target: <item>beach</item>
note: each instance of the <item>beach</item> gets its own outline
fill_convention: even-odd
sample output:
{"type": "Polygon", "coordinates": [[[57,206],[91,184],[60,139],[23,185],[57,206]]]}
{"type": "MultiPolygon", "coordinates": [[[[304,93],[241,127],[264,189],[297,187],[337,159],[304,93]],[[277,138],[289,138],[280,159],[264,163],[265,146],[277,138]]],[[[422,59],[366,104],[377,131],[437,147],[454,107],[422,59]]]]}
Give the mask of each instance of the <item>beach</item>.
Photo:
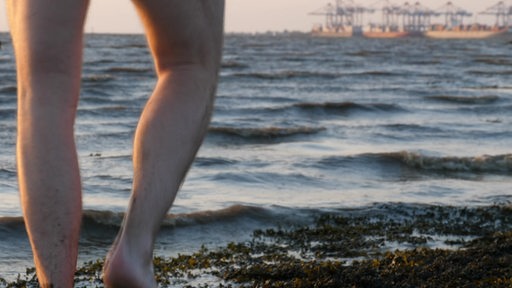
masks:
{"type": "MultiPolygon", "coordinates": [[[[316,216],[311,225],[254,230],[250,241],[231,242],[224,246],[210,249],[203,246],[193,253],[167,257],[156,256],[154,260],[155,274],[160,287],[510,287],[512,283],[512,207],[497,207],[463,208],[415,205],[396,207],[389,205],[377,205],[367,209],[352,209],[348,211],[333,211],[316,216]]],[[[103,260],[85,262],[77,271],[75,277],[75,287],[103,287],[101,272],[103,260]]],[[[38,287],[34,269],[27,269],[26,273],[10,283],[0,280],[7,287],[38,287]]]]}
{"type": "MultiPolygon", "coordinates": [[[[165,222],[155,245],[156,269],[163,287],[332,287],[438,287],[443,286],[510,287],[512,175],[512,133],[512,75],[509,37],[489,40],[373,39],[322,39],[300,34],[245,35],[227,34],[214,113],[207,137],[165,222]]],[[[75,130],[83,186],[84,214],[80,240],[78,286],[101,287],[98,269],[121,224],[131,188],[131,145],[138,118],[155,83],[155,74],[143,35],[86,34],[81,94],[75,130]]],[[[0,52],[0,142],[0,277],[6,281],[0,286],[31,279],[32,256],[24,227],[17,191],[15,152],[16,126],[16,73],[9,34],[0,34],[2,45],[0,52]]]]}

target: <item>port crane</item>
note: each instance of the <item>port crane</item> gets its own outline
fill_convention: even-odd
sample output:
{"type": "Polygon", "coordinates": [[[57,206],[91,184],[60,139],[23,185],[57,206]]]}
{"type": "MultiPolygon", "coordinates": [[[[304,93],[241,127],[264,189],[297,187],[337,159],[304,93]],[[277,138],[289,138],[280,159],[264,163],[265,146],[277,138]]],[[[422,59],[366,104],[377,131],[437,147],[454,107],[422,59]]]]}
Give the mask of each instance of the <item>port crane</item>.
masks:
{"type": "Polygon", "coordinates": [[[495,26],[498,27],[509,27],[512,23],[512,5],[507,7],[507,5],[502,1],[501,1],[496,4],[479,13],[480,14],[488,15],[492,15],[496,16],[496,21],[495,26]]]}
{"type": "Polygon", "coordinates": [[[402,14],[403,9],[398,5],[393,4],[388,1],[386,1],[384,6],[382,8],[382,21],[386,27],[387,26],[392,31],[398,31],[400,28],[400,17],[402,14]]]}
{"type": "Polygon", "coordinates": [[[464,24],[464,17],[470,17],[474,14],[457,6],[451,1],[436,10],[423,6],[420,2],[407,2],[402,5],[391,4],[389,0],[380,0],[368,7],[356,5],[353,0],[333,0],[333,2],[309,14],[325,16],[325,25],[316,25],[312,31],[312,35],[324,37],[344,37],[361,36],[369,38],[396,38],[410,36],[420,36],[432,38],[480,39],[493,37],[512,32],[512,6],[507,6],[504,0],[488,8],[479,14],[496,15],[496,24],[492,27],[487,25],[475,23],[468,25],[464,24]],[[383,15],[379,24],[371,23],[363,28],[363,18],[364,14],[374,13],[377,9],[383,15]],[[444,17],[444,23],[432,24],[432,17],[444,17]]]}
{"type": "Polygon", "coordinates": [[[422,5],[418,2],[411,4],[407,2],[402,6],[403,24],[405,30],[414,33],[420,33],[427,30],[431,23],[431,16],[439,16],[439,13],[429,8],[422,5]]]}
{"type": "Polygon", "coordinates": [[[445,19],[445,27],[450,29],[454,28],[458,26],[463,26],[464,24],[463,23],[464,17],[471,17],[473,14],[466,10],[455,5],[450,1],[451,2],[448,2],[443,6],[437,10],[436,16],[444,15],[445,19]]]}
{"type": "MultiPolygon", "coordinates": [[[[382,10],[382,19],[381,21],[382,25],[378,25],[388,31],[406,31],[412,33],[412,34],[419,33],[426,30],[430,26],[431,16],[437,15],[436,12],[422,5],[418,2],[411,4],[407,1],[402,5],[393,4],[389,2],[389,0],[377,1],[373,6],[380,2],[384,2],[379,10],[382,10]]],[[[370,24],[372,27],[377,25],[370,24]]]]}
{"type": "Polygon", "coordinates": [[[370,29],[373,29],[377,27],[384,31],[397,31],[401,30],[400,19],[402,15],[403,11],[402,6],[391,3],[389,0],[380,0],[370,6],[373,7],[380,6],[380,8],[372,9],[370,11],[372,14],[374,10],[381,10],[381,24],[370,23],[370,29]]]}
{"type": "Polygon", "coordinates": [[[321,15],[325,16],[325,25],[326,29],[331,30],[341,31],[345,30],[345,27],[361,27],[363,22],[363,17],[364,13],[368,12],[372,12],[372,10],[355,4],[352,0],[336,0],[334,4],[330,3],[323,7],[315,11],[310,13],[310,15],[321,15]]]}

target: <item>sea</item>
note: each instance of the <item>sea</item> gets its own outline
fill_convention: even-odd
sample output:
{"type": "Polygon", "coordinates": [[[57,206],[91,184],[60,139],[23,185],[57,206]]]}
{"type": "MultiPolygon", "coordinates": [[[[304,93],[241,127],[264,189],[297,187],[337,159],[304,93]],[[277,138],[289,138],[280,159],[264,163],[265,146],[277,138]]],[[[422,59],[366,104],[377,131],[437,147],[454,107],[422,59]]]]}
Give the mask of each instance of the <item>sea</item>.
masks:
{"type": "MultiPolygon", "coordinates": [[[[163,225],[155,247],[155,256],[168,257],[195,252],[202,246],[219,247],[231,242],[248,241],[255,229],[309,224],[316,215],[331,211],[373,211],[384,208],[389,215],[398,210],[437,206],[450,207],[487,207],[512,204],[512,37],[483,40],[435,40],[420,38],[392,39],[336,39],[314,38],[304,34],[226,34],[214,113],[207,136],[163,225]]],[[[155,84],[155,73],[144,35],[86,34],[81,94],[75,131],[82,178],[84,215],[79,254],[79,263],[103,258],[118,230],[127,205],[132,183],[132,141],[139,116],[155,84]]],[[[34,267],[19,202],[15,155],[17,91],[14,54],[9,34],[3,33],[0,39],[0,277],[13,280],[28,267],[34,267]]]]}

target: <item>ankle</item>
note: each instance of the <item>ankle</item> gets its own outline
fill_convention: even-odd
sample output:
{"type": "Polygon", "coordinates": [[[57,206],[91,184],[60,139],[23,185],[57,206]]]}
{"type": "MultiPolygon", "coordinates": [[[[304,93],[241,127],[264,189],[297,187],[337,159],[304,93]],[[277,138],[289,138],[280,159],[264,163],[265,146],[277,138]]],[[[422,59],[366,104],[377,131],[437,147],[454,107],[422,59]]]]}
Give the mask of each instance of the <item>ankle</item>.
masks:
{"type": "Polygon", "coordinates": [[[133,249],[122,240],[117,242],[108,253],[103,271],[103,281],[106,287],[121,287],[125,288],[136,287],[157,287],[154,278],[153,272],[152,253],[148,256],[144,256],[137,249],[133,249]]]}

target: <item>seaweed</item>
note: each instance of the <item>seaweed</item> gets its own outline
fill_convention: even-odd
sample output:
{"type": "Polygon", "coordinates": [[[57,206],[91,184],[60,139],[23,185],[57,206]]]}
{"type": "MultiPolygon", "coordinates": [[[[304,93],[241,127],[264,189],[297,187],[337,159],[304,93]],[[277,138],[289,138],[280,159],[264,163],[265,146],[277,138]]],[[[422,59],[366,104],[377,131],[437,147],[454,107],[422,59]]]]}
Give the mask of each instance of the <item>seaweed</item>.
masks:
{"type": "MultiPolygon", "coordinates": [[[[155,277],[161,287],[384,287],[512,287],[512,208],[507,205],[475,208],[437,207],[426,207],[404,211],[368,213],[327,213],[317,216],[313,225],[256,230],[251,240],[243,243],[230,243],[222,247],[211,249],[203,247],[194,253],[168,258],[154,257],[155,277]],[[440,249],[432,246],[433,239],[443,235],[452,237],[444,242],[447,248],[440,249]],[[398,243],[399,250],[392,249],[390,243],[398,243]]],[[[77,287],[103,287],[101,279],[102,260],[86,263],[76,271],[75,282],[77,287]]],[[[37,287],[34,269],[30,267],[25,274],[10,284],[0,278],[0,287],[37,287]]]]}

